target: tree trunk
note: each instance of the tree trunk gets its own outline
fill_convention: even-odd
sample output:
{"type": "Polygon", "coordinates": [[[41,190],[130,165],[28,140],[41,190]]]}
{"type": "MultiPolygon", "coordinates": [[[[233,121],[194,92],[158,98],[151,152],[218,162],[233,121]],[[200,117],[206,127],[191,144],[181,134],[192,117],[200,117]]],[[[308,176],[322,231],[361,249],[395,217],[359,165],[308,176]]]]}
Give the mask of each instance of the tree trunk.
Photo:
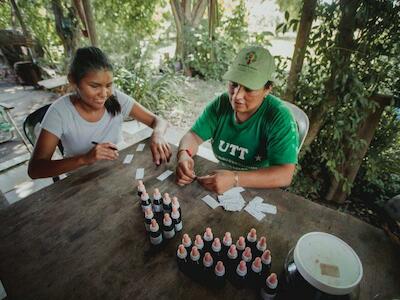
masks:
{"type": "Polygon", "coordinates": [[[94,19],[91,5],[90,0],[82,0],[83,8],[84,8],[85,18],[86,23],[90,41],[91,41],[92,46],[98,46],[97,33],[96,35],[95,21],[94,19]]]}
{"type": "Polygon", "coordinates": [[[187,43],[188,37],[191,33],[191,28],[196,28],[199,24],[202,18],[207,7],[208,0],[198,0],[192,5],[191,0],[170,0],[171,9],[173,14],[177,32],[176,41],[176,47],[175,56],[176,60],[180,63],[186,75],[191,76],[191,71],[186,63],[188,55],[187,43]]]}
{"type": "MultiPolygon", "coordinates": [[[[23,33],[26,38],[32,40],[32,37],[23,19],[17,4],[15,0],[10,0],[14,13],[19,22],[23,33]]],[[[28,51],[32,61],[34,60],[34,53],[31,53],[34,51],[29,47],[28,46],[28,51]]]]}
{"type": "Polygon", "coordinates": [[[65,57],[71,57],[75,51],[77,47],[78,33],[77,23],[75,19],[73,14],[69,13],[68,17],[64,15],[63,8],[62,4],[61,4],[60,0],[52,0],[52,7],[55,18],[56,30],[63,44],[64,49],[65,57]],[[65,25],[69,23],[69,27],[65,25]]]}
{"type": "Polygon", "coordinates": [[[360,0],[341,0],[340,5],[342,16],[338,27],[337,42],[338,40],[336,47],[339,54],[340,60],[331,62],[331,75],[325,85],[325,95],[326,100],[322,102],[312,110],[310,118],[310,127],[303,147],[309,146],[316,138],[324,122],[325,117],[330,107],[334,105],[337,101],[337,97],[334,91],[335,82],[338,80],[337,77],[341,70],[348,67],[351,55],[352,49],[354,49],[353,35],[355,30],[355,19],[356,11],[360,4],[360,0]]]}
{"type": "Polygon", "coordinates": [[[295,98],[296,90],[298,84],[299,78],[302,68],[306,50],[310,32],[313,20],[315,15],[315,11],[317,3],[317,0],[305,0],[303,5],[300,22],[293,54],[291,66],[288,78],[287,87],[285,94],[282,98],[289,102],[294,102],[295,98]]]}
{"type": "MultiPolygon", "coordinates": [[[[392,99],[392,96],[380,95],[370,96],[370,100],[378,103],[378,107],[369,110],[369,113],[364,122],[360,124],[357,134],[358,138],[362,139],[366,142],[364,146],[358,149],[356,153],[347,144],[345,155],[347,158],[351,157],[351,159],[344,163],[340,168],[341,173],[351,185],[354,181],[359,169],[377,128],[385,107],[389,105],[392,99]]],[[[334,201],[338,203],[342,203],[345,201],[347,194],[344,190],[344,180],[337,181],[335,178],[332,178],[332,182],[326,197],[326,200],[330,201],[334,201]]]]}
{"type": "Polygon", "coordinates": [[[209,38],[211,42],[212,47],[211,48],[210,58],[211,62],[215,62],[216,58],[215,49],[214,47],[215,35],[216,28],[218,24],[218,4],[217,0],[210,0],[209,3],[208,14],[209,34],[209,38]]]}

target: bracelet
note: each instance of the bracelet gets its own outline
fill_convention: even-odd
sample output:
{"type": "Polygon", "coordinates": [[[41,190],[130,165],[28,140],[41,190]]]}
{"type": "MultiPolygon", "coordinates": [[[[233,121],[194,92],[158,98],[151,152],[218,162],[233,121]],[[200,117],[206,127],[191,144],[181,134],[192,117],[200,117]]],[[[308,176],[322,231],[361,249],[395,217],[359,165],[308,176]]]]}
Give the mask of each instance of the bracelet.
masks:
{"type": "Polygon", "coordinates": [[[184,151],[190,156],[188,157],[192,157],[192,153],[191,150],[187,149],[180,149],[179,151],[178,149],[177,156],[178,160],[179,158],[179,153],[183,151],[184,151]]]}
{"type": "Polygon", "coordinates": [[[234,187],[239,187],[239,177],[237,172],[234,172],[234,181],[235,179],[234,187]]]}

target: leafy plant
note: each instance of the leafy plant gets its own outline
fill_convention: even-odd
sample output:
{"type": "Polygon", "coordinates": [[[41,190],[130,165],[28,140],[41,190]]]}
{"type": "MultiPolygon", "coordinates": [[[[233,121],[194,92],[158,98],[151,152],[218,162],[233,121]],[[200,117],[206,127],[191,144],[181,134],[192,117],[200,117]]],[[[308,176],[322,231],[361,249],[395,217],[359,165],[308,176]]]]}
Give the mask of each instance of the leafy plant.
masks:
{"type": "MultiPolygon", "coordinates": [[[[117,86],[147,108],[154,112],[158,112],[162,113],[166,108],[178,103],[187,100],[180,91],[180,86],[185,83],[185,78],[181,75],[177,74],[169,69],[165,69],[163,74],[160,74],[153,69],[150,64],[147,56],[149,52],[146,52],[139,58],[134,55],[127,57],[123,62],[116,64],[114,75],[114,81],[117,86]]],[[[142,54],[136,52],[137,56],[142,54]]]]}

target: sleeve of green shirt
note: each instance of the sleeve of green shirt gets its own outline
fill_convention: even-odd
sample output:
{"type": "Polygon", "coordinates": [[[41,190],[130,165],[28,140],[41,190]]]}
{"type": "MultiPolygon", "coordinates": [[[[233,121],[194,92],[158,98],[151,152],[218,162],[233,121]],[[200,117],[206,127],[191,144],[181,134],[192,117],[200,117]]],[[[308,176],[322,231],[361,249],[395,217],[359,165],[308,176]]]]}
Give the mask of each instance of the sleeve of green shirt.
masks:
{"type": "Polygon", "coordinates": [[[218,109],[220,101],[220,96],[219,96],[206,106],[206,107],[200,116],[190,130],[197,135],[204,141],[205,141],[213,137],[217,126],[218,114],[218,109]]]}
{"type": "Polygon", "coordinates": [[[293,164],[297,164],[298,148],[299,143],[298,140],[298,134],[297,125],[292,115],[288,109],[284,109],[279,111],[275,118],[271,128],[271,132],[269,136],[268,142],[267,151],[269,157],[270,165],[293,164]]]}

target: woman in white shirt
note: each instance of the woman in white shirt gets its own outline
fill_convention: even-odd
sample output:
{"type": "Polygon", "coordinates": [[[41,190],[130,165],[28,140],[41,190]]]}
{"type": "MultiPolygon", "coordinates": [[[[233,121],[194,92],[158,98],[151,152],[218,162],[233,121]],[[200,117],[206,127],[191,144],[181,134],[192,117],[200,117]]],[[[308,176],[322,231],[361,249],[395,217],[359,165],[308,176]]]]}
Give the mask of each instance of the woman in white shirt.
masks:
{"type": "Polygon", "coordinates": [[[99,49],[95,47],[87,47],[78,49],[73,59],[69,70],[68,79],[76,93],[66,95],[56,100],[49,108],[41,124],[41,130],[28,166],[28,173],[31,178],[53,177],[76,169],[82,166],[92,164],[99,160],[115,160],[119,156],[116,144],[122,141],[122,121],[129,116],[153,128],[150,145],[154,163],[158,165],[169,160],[171,156],[171,149],[164,137],[165,132],[168,126],[167,122],[146,109],[127,95],[113,88],[113,68],[106,55],[99,49]],[[64,148],[64,159],[51,160],[60,139],[64,148]]]}

